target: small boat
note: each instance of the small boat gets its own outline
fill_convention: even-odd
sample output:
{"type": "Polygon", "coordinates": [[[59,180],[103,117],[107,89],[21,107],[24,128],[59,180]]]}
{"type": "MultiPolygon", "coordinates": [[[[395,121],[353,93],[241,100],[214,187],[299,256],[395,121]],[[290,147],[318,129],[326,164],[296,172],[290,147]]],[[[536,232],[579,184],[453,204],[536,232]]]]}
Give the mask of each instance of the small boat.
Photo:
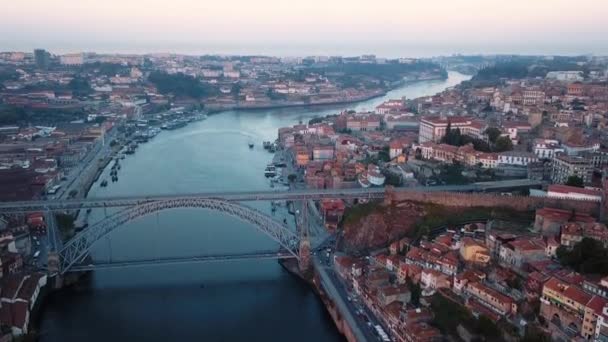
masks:
{"type": "Polygon", "coordinates": [[[108,184],[107,180],[103,180],[100,184],[101,187],[106,187],[108,184]]]}
{"type": "Polygon", "coordinates": [[[254,145],[254,144],[250,142],[251,143],[248,143],[249,148],[252,149],[253,149],[254,145]]]}

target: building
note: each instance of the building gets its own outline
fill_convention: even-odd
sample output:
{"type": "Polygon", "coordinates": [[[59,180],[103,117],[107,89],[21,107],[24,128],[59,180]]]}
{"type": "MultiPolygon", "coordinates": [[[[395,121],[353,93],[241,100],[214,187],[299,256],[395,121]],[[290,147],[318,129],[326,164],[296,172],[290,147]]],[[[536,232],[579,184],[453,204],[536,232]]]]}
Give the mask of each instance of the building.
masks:
{"type": "Polygon", "coordinates": [[[462,241],[459,251],[460,257],[466,262],[477,264],[486,265],[490,262],[490,254],[488,248],[486,247],[480,242],[469,237],[465,237],[462,241]]]}
{"type": "Polygon", "coordinates": [[[327,146],[319,145],[313,147],[313,160],[332,160],[334,157],[334,147],[332,146],[327,146]]]}
{"type": "Polygon", "coordinates": [[[542,159],[552,159],[558,153],[564,152],[564,149],[560,146],[559,141],[551,139],[535,139],[533,149],[535,155],[542,159]]]}
{"type": "Polygon", "coordinates": [[[570,156],[563,154],[559,154],[553,158],[551,174],[551,179],[553,183],[558,183],[562,184],[567,182],[568,178],[572,176],[576,176],[582,178],[585,183],[590,183],[593,170],[593,161],[588,158],[580,156],[570,156]]]}
{"type": "Polygon", "coordinates": [[[534,154],[529,152],[513,151],[506,151],[498,154],[498,164],[506,165],[521,166],[526,166],[530,163],[536,162],[540,159],[534,154]]]}
{"type": "Polygon", "coordinates": [[[602,192],[598,190],[589,189],[570,186],[559,184],[553,184],[548,186],[547,197],[551,198],[568,199],[597,202],[601,202],[602,198],[602,192]]]}
{"type": "Polygon", "coordinates": [[[422,286],[424,290],[429,291],[434,291],[443,288],[449,289],[451,286],[450,276],[436,270],[426,268],[422,270],[421,278],[420,281],[422,286]]]}
{"type": "Polygon", "coordinates": [[[512,298],[490,287],[479,282],[472,282],[467,284],[465,291],[465,293],[479,301],[483,305],[500,315],[508,316],[517,312],[517,304],[512,298]]]}
{"type": "Polygon", "coordinates": [[[473,132],[477,132],[479,129],[473,125],[473,118],[456,116],[449,117],[427,116],[420,119],[419,134],[419,143],[430,142],[439,142],[445,136],[448,125],[453,129],[460,129],[461,134],[469,134],[473,132]]]}
{"type": "Polygon", "coordinates": [[[38,49],[34,50],[34,58],[36,66],[41,69],[46,69],[49,67],[50,63],[50,53],[43,49],[38,49]]]}
{"type": "Polygon", "coordinates": [[[526,238],[522,238],[505,243],[501,246],[499,252],[499,262],[506,266],[521,269],[524,264],[528,262],[543,260],[547,258],[545,250],[546,245],[540,240],[533,240],[526,238]]]}
{"type": "Polygon", "coordinates": [[[585,238],[591,238],[604,243],[604,245],[608,244],[608,230],[604,224],[600,223],[586,223],[568,222],[561,226],[561,237],[560,244],[571,249],[574,245],[580,242],[585,238]]]}
{"type": "Polygon", "coordinates": [[[68,65],[73,66],[80,65],[84,64],[84,54],[80,53],[75,53],[73,54],[68,54],[62,55],[59,57],[61,65],[68,65]]]}
{"type": "Polygon", "coordinates": [[[347,129],[353,131],[371,131],[380,129],[381,119],[380,115],[374,114],[370,114],[366,113],[364,114],[360,114],[350,115],[347,117],[346,126],[347,129]]]}
{"type": "Polygon", "coordinates": [[[582,329],[586,306],[593,297],[577,286],[558,279],[557,277],[552,277],[544,284],[540,301],[541,301],[540,314],[547,322],[550,322],[550,329],[557,333],[561,332],[571,338],[582,334],[582,329]]]}

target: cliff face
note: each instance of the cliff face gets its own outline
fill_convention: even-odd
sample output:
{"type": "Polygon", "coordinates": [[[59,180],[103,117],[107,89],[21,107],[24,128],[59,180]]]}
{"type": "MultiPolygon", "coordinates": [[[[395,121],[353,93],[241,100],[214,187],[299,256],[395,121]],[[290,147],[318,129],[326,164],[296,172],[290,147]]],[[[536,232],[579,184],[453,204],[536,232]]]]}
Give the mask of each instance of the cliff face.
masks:
{"type": "Polygon", "coordinates": [[[384,247],[390,242],[398,239],[402,237],[412,230],[417,221],[427,213],[423,206],[412,202],[402,202],[395,205],[379,205],[354,220],[348,220],[343,224],[344,236],[341,242],[345,250],[351,252],[384,247]]]}

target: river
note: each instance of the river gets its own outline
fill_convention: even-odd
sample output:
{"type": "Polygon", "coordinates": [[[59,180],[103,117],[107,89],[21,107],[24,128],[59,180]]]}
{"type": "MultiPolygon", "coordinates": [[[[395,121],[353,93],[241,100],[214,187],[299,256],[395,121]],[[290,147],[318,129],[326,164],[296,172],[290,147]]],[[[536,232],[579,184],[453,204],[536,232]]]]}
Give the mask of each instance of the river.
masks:
{"type": "MultiPolygon", "coordinates": [[[[43,307],[40,324],[41,341],[81,342],[116,341],[277,341],[343,341],[323,305],[310,288],[282,269],[275,260],[221,263],[169,265],[94,271],[89,282],[82,286],[53,294],[43,307]]],[[[336,113],[343,109],[370,110],[387,99],[405,96],[411,98],[435,94],[470,77],[451,71],[447,80],[426,81],[408,84],[390,92],[386,96],[355,104],[329,107],[295,108],[247,111],[227,111],[177,130],[163,132],[122,161],[118,183],[111,183],[104,189],[95,184],[88,195],[93,197],[212,191],[269,190],[269,183],[262,172],[273,156],[261,147],[261,141],[277,139],[277,128],[307,121],[312,117],[336,113]],[[246,144],[251,141],[256,144],[251,151],[246,144]]],[[[275,243],[252,227],[235,219],[204,210],[179,209],[148,216],[124,225],[96,244],[91,253],[94,260],[104,262],[179,256],[247,252],[277,248],[275,243]]],[[[254,203],[258,209],[270,212],[268,203],[254,203]]],[[[279,221],[289,216],[283,209],[275,213],[279,221]]],[[[92,221],[104,213],[92,212],[92,221]]]]}

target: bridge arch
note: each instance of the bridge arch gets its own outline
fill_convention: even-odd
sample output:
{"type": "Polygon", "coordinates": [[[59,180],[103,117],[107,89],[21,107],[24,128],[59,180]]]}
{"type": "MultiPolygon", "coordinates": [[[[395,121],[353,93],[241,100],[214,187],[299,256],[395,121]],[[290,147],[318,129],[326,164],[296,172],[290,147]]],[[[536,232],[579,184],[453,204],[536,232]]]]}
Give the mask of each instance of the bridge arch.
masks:
{"type": "Polygon", "coordinates": [[[257,210],[237,203],[218,199],[192,198],[176,198],[167,200],[154,201],[123,209],[90,226],[69,240],[59,252],[60,260],[60,272],[65,273],[75,264],[83,260],[88,254],[93,245],[98,241],[127,222],[155,213],[166,210],[180,208],[195,208],[206,209],[223,213],[250,224],[263,233],[267,235],[299,260],[299,236],[284,224],[277,221],[268,215],[257,210]]]}

